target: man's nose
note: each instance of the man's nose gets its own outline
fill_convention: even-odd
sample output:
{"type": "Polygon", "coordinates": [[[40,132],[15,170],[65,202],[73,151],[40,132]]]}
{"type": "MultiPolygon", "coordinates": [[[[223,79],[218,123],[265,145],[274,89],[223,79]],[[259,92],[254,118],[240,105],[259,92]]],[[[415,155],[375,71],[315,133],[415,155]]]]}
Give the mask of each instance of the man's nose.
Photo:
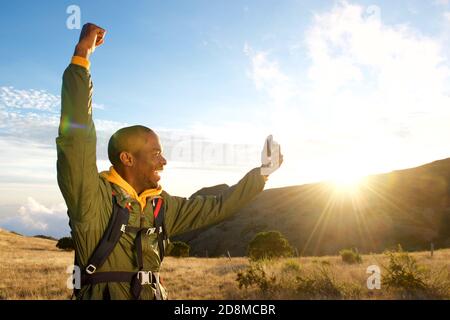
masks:
{"type": "Polygon", "coordinates": [[[167,159],[166,161],[165,157],[161,156],[161,161],[162,165],[166,165],[167,163],[167,159]]]}

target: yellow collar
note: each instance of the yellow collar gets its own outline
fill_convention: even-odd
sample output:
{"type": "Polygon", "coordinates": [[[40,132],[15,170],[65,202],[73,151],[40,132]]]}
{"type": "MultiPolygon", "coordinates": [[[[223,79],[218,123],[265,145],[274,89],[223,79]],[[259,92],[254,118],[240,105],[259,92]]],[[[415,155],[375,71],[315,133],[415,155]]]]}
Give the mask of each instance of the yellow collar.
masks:
{"type": "Polygon", "coordinates": [[[160,186],[156,189],[148,189],[144,191],[139,195],[137,193],[134,188],[117,173],[113,166],[111,166],[109,171],[105,171],[101,173],[101,176],[105,178],[110,182],[115,184],[122,188],[126,193],[139,202],[141,206],[141,210],[143,211],[146,205],[147,199],[148,197],[157,196],[162,193],[162,187],[160,186]]]}

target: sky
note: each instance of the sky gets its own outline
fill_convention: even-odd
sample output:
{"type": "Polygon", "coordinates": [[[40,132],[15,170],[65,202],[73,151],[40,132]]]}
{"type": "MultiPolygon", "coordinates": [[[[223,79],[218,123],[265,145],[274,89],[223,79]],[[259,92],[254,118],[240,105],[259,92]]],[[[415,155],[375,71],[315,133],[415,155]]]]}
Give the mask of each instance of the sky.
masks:
{"type": "Polygon", "coordinates": [[[152,128],[160,135],[168,163],[162,175],[161,185],[171,194],[187,197],[202,187],[223,183],[234,184],[252,168],[259,166],[265,137],[271,133],[280,144],[284,159],[282,167],[270,177],[265,189],[350,177],[355,177],[412,167],[449,157],[450,117],[450,0],[412,1],[305,1],[296,0],[212,1],[189,0],[120,2],[116,1],[0,1],[0,147],[3,153],[0,159],[0,227],[29,235],[43,234],[61,237],[69,233],[66,207],[56,182],[56,152],[55,141],[59,121],[61,77],[72,56],[80,30],[73,27],[76,17],[70,6],[79,7],[81,25],[90,21],[108,30],[105,42],[91,57],[91,72],[94,84],[94,118],[98,136],[97,155],[99,172],[109,168],[106,151],[107,142],[112,133],[123,126],[141,124],[152,128]]]}

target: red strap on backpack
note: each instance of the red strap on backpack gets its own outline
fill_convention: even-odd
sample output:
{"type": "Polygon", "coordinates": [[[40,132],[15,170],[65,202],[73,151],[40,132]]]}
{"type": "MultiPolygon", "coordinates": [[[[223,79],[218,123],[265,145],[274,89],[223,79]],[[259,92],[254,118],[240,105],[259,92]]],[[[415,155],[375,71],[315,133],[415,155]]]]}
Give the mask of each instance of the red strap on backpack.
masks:
{"type": "Polygon", "coordinates": [[[156,207],[154,211],[154,218],[156,219],[158,215],[161,208],[162,202],[162,198],[158,198],[158,203],[157,201],[156,207]]]}

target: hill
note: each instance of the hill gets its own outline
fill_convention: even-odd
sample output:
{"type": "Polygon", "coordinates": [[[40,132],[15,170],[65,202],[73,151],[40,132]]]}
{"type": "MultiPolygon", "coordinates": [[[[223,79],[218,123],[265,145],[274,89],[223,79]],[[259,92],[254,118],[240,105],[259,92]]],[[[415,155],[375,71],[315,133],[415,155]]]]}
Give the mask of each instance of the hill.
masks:
{"type": "MultiPolygon", "coordinates": [[[[214,226],[175,237],[174,240],[187,242],[191,247],[191,254],[198,256],[217,256],[226,255],[228,250],[232,256],[244,256],[249,242],[258,232],[270,230],[279,230],[298,251],[302,255],[325,255],[336,254],[343,248],[356,247],[362,252],[381,252],[386,249],[400,244],[408,250],[427,250],[432,242],[435,248],[450,247],[450,158],[413,168],[395,171],[366,177],[356,190],[343,191],[326,182],[266,190],[259,195],[246,207],[227,220],[214,226]]],[[[200,191],[196,194],[209,194],[200,191]]]]}

